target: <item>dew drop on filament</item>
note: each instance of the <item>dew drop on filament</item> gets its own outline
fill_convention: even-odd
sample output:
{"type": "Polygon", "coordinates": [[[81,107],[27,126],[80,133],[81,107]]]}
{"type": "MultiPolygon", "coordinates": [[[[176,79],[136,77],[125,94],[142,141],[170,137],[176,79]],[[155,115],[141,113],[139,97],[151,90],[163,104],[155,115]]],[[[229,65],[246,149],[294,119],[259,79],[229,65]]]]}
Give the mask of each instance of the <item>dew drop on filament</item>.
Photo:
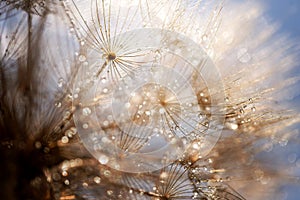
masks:
{"type": "Polygon", "coordinates": [[[87,116],[91,114],[91,109],[87,107],[85,107],[84,109],[83,107],[82,114],[85,116],[87,116]]]}

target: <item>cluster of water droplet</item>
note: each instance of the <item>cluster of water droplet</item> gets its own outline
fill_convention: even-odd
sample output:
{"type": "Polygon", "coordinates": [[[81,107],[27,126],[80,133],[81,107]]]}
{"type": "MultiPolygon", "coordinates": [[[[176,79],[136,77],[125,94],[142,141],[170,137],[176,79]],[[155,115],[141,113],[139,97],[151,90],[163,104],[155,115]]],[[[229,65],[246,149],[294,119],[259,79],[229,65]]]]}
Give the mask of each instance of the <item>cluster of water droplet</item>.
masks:
{"type": "Polygon", "coordinates": [[[75,115],[75,121],[80,137],[87,148],[100,162],[118,170],[136,172],[157,170],[186,154],[191,154],[194,160],[208,153],[217,141],[223,124],[222,105],[219,100],[224,100],[222,84],[218,72],[204,51],[192,41],[177,33],[158,29],[148,29],[146,30],[137,30],[126,32],[116,36],[111,40],[120,41],[127,41],[126,46],[118,45],[110,51],[116,52],[101,56],[96,50],[87,48],[84,54],[78,54],[78,60],[80,68],[74,88],[73,103],[76,108],[75,115]],[[189,152],[191,145],[194,147],[198,144],[197,148],[189,152]],[[132,168],[133,163],[137,168],[132,168]]]}

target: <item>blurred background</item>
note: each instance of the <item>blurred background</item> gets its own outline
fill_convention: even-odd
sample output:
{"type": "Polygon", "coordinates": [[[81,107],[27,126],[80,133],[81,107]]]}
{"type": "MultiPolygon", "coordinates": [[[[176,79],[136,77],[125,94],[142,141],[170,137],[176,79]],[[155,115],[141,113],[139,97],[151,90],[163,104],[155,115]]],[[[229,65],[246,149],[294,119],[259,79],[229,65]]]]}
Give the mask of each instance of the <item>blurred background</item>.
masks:
{"type": "MultiPolygon", "coordinates": [[[[300,60],[300,0],[265,0],[264,3],[266,7],[266,16],[267,20],[280,26],[278,34],[285,34],[292,39],[295,43],[290,51],[297,54],[297,60],[300,60]]],[[[299,124],[299,126],[294,128],[298,129],[298,140],[293,141],[289,141],[288,145],[284,148],[276,148],[274,151],[274,156],[278,155],[282,156],[282,162],[286,162],[287,169],[290,173],[294,173],[297,177],[284,187],[282,189],[283,194],[283,198],[290,200],[296,200],[300,199],[300,147],[299,142],[300,138],[299,134],[300,126],[299,124]]],[[[298,87],[296,93],[298,94],[291,100],[291,104],[295,107],[296,110],[300,111],[300,83],[298,83],[298,87]]],[[[300,76],[300,62],[298,62],[294,72],[296,75],[300,76]]]]}

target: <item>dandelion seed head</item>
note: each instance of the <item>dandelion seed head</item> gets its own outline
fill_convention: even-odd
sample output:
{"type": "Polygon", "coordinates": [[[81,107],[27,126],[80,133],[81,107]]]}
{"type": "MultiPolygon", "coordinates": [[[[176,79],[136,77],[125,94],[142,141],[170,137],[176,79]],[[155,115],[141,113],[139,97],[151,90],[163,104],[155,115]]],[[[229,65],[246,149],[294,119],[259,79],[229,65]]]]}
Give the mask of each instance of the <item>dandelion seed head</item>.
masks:
{"type": "Polygon", "coordinates": [[[156,1],[131,0],[121,2],[92,0],[88,1],[63,1],[64,13],[59,6],[52,12],[56,4],[49,3],[33,6],[38,2],[9,1],[9,5],[0,8],[6,12],[0,19],[4,19],[1,40],[1,89],[0,123],[1,129],[12,134],[1,146],[27,161],[23,168],[36,170],[29,178],[24,176],[30,188],[36,191],[46,191],[47,198],[62,199],[88,198],[127,199],[218,199],[222,198],[235,199],[264,199],[286,181],[285,177],[294,173],[287,170],[297,168],[299,164],[297,156],[288,155],[284,162],[292,164],[295,168],[285,168],[277,163],[269,167],[266,162],[273,163],[279,156],[274,156],[279,148],[287,148],[296,141],[293,126],[299,122],[299,118],[287,101],[298,95],[294,87],[299,81],[298,77],[289,78],[289,72],[295,64],[295,58],[289,52],[292,46],[290,38],[275,35],[278,26],[270,24],[264,17],[264,9],[260,2],[252,1],[243,2],[191,1],[183,0],[172,2],[164,0],[156,1]],[[263,157],[267,154],[272,158],[270,162],[263,157]],[[246,180],[251,184],[241,184],[241,180],[246,180]],[[27,155],[36,155],[34,161],[27,155]]]}
{"type": "MultiPolygon", "coordinates": [[[[77,86],[81,88],[79,98],[73,103],[89,104],[89,97],[99,95],[98,99],[107,99],[94,106],[96,112],[91,114],[89,118],[101,127],[91,126],[91,129],[100,129],[109,130],[109,134],[114,134],[116,139],[103,145],[114,145],[117,150],[118,162],[123,163],[119,166],[125,170],[134,170],[127,166],[128,158],[137,159],[134,163],[140,166],[136,170],[148,170],[153,167],[157,167],[163,164],[158,158],[155,162],[158,164],[147,166],[145,152],[150,151],[153,156],[159,155],[154,149],[161,151],[160,156],[172,156],[167,160],[171,162],[178,154],[170,155],[171,149],[178,145],[174,151],[180,153],[179,149],[184,146],[180,138],[194,131],[195,135],[201,135],[209,129],[209,122],[198,123],[198,113],[203,109],[207,112],[212,112],[209,107],[215,97],[210,96],[210,92],[216,96],[222,95],[222,84],[218,76],[214,76],[216,81],[210,80],[208,84],[203,81],[203,85],[195,81],[199,78],[206,79],[204,75],[198,74],[197,68],[204,68],[203,73],[210,73],[208,67],[213,65],[203,51],[203,57],[195,57],[195,51],[189,46],[197,46],[197,52],[202,51],[196,44],[175,33],[158,29],[149,29],[145,31],[141,29],[116,35],[112,38],[117,41],[129,41],[124,47],[119,46],[121,52],[126,51],[131,52],[127,55],[121,53],[113,60],[104,63],[99,69],[95,69],[99,78],[107,71],[109,79],[105,82],[100,80],[92,83],[87,87],[79,84],[91,74],[86,68],[82,66],[80,74],[77,86]],[[198,97],[199,90],[207,84],[213,85],[209,92],[202,90],[203,98],[198,97]],[[168,51],[156,49],[162,44],[172,46],[168,51]],[[182,57],[169,53],[179,48],[183,50],[177,52],[184,55],[182,57]],[[156,137],[152,137],[156,128],[163,130],[156,137]],[[141,153],[140,157],[131,157],[131,153],[141,153]],[[112,116],[111,124],[104,116],[112,116]],[[192,65],[181,58],[192,60],[192,65]],[[169,137],[169,130],[175,137],[169,137]],[[220,91],[215,94],[213,87],[220,91]],[[169,82],[164,78],[170,76],[169,82]],[[134,37],[134,43],[129,43],[134,37]],[[163,146],[168,146],[164,151],[163,146]],[[154,46],[152,49],[147,46],[154,46]],[[157,36],[154,40],[153,35],[157,36]],[[195,131],[196,127],[200,129],[195,131]]],[[[201,148],[204,156],[217,140],[220,132],[220,128],[208,135],[210,142],[201,148]]],[[[100,148],[109,158],[115,155],[110,152],[109,148],[100,148]]],[[[91,50],[91,54],[86,57],[90,60],[94,59],[94,50],[91,50]]],[[[100,154],[94,148],[89,150],[94,154],[100,154]]],[[[104,135],[98,134],[99,141],[103,141],[104,135]]],[[[222,115],[212,117],[212,121],[217,118],[221,119],[222,115]]],[[[89,130],[85,128],[81,129],[83,134],[89,134],[83,130],[89,130]]],[[[74,115],[79,117],[75,120],[81,120],[80,115],[74,115]]],[[[102,35],[100,40],[107,40],[102,35]]],[[[115,162],[107,163],[115,166],[115,162]]],[[[217,69],[214,73],[218,75],[217,69]]],[[[107,55],[105,59],[109,60],[107,55]]],[[[91,70],[95,70],[92,66],[91,70]]]]}

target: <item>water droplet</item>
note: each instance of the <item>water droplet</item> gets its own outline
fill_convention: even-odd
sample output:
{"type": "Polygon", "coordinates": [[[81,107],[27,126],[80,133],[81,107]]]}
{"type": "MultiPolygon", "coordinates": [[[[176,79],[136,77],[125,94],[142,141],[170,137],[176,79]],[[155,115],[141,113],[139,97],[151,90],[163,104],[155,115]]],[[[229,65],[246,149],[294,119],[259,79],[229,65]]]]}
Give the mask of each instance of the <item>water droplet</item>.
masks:
{"type": "Polygon", "coordinates": [[[205,118],[205,114],[201,113],[199,113],[198,116],[199,119],[204,119],[205,118]]]}
{"type": "Polygon", "coordinates": [[[198,143],[199,142],[194,142],[192,146],[194,148],[192,149],[199,150],[200,148],[200,147],[198,143]]]}
{"type": "Polygon", "coordinates": [[[94,178],[94,182],[98,184],[101,182],[101,178],[97,176],[95,177],[94,178]]]}
{"type": "Polygon", "coordinates": [[[65,144],[68,143],[69,139],[67,136],[63,136],[61,139],[61,142],[65,144]]]}
{"type": "Polygon", "coordinates": [[[66,131],[65,134],[67,136],[70,138],[74,135],[75,135],[77,131],[75,127],[72,127],[66,131]]]}
{"type": "Polygon", "coordinates": [[[229,129],[236,130],[238,129],[238,124],[237,124],[233,122],[226,122],[225,124],[229,129]]]}
{"type": "Polygon", "coordinates": [[[63,86],[64,80],[65,79],[61,78],[58,80],[58,87],[62,88],[61,87],[63,86]]]}
{"type": "Polygon", "coordinates": [[[84,182],[83,184],[82,182],[82,186],[86,188],[87,186],[88,188],[88,183],[84,182]]]}
{"type": "Polygon", "coordinates": [[[155,57],[153,57],[157,60],[161,58],[161,54],[160,50],[156,50],[155,53],[155,57]]]}
{"type": "Polygon", "coordinates": [[[193,192],[193,197],[191,198],[195,199],[198,198],[198,192],[194,191],[196,192],[193,192]]]}
{"type": "Polygon", "coordinates": [[[86,59],[87,58],[83,55],[80,55],[78,58],[80,62],[84,62],[86,59]]]}
{"type": "Polygon", "coordinates": [[[106,127],[109,125],[109,121],[105,120],[104,122],[103,120],[103,126],[106,127]]]}
{"type": "Polygon", "coordinates": [[[85,107],[84,109],[83,107],[82,114],[85,116],[87,116],[91,114],[91,109],[87,107],[85,107]]]}
{"type": "Polygon", "coordinates": [[[70,183],[68,179],[67,178],[64,182],[65,185],[69,185],[70,183]]]}
{"type": "Polygon", "coordinates": [[[279,145],[282,146],[286,146],[288,142],[288,140],[287,139],[283,139],[279,141],[279,145]]]}
{"type": "Polygon", "coordinates": [[[151,113],[151,111],[147,110],[146,112],[145,110],[145,113],[148,117],[151,113]]]}
{"type": "Polygon", "coordinates": [[[162,179],[163,180],[168,178],[168,173],[166,172],[162,172],[160,175],[160,179],[162,179]]]}
{"type": "Polygon", "coordinates": [[[40,149],[42,145],[41,142],[37,141],[35,143],[35,147],[38,149],[40,149]]]}
{"type": "Polygon", "coordinates": [[[60,103],[62,102],[56,102],[55,105],[56,107],[60,108],[62,104],[60,103]]]}
{"type": "Polygon", "coordinates": [[[256,110],[255,106],[254,108],[253,106],[251,109],[252,112],[255,112],[256,110]]]}
{"type": "Polygon", "coordinates": [[[75,93],[79,93],[80,92],[80,88],[77,87],[74,91],[75,93]]]}
{"type": "Polygon", "coordinates": [[[62,170],[62,175],[64,176],[68,176],[68,172],[64,170],[63,172],[62,170]]]}
{"type": "Polygon", "coordinates": [[[110,177],[111,176],[111,172],[108,170],[106,170],[105,169],[104,174],[106,177],[110,177]]]}
{"type": "Polygon", "coordinates": [[[110,143],[111,141],[109,138],[105,137],[104,137],[100,140],[104,143],[110,143]]]}
{"type": "Polygon", "coordinates": [[[290,163],[294,163],[297,159],[297,154],[293,153],[289,155],[288,156],[288,160],[290,163]]]}
{"type": "Polygon", "coordinates": [[[263,148],[264,148],[264,151],[269,152],[271,152],[273,149],[273,143],[271,142],[267,143],[266,143],[263,148]]]}
{"type": "Polygon", "coordinates": [[[103,92],[105,95],[108,91],[108,89],[106,88],[105,89],[104,87],[103,92]]]}
{"type": "Polygon", "coordinates": [[[208,122],[204,122],[204,126],[207,127],[209,126],[209,123],[208,122]]]}
{"type": "Polygon", "coordinates": [[[101,80],[102,83],[106,83],[107,81],[106,77],[102,77],[101,80]]]}
{"type": "Polygon", "coordinates": [[[90,126],[86,123],[84,123],[82,126],[83,129],[86,129],[90,126]]]}
{"type": "Polygon", "coordinates": [[[107,164],[109,160],[109,158],[105,155],[101,155],[98,160],[100,160],[98,161],[102,164],[107,164]]]}
{"type": "Polygon", "coordinates": [[[165,109],[164,108],[160,108],[159,111],[160,114],[164,114],[165,113],[165,109]]]}
{"type": "Polygon", "coordinates": [[[249,62],[251,59],[251,57],[249,53],[248,54],[248,50],[247,48],[243,48],[239,50],[237,54],[237,57],[240,62],[245,63],[249,62]]]}

